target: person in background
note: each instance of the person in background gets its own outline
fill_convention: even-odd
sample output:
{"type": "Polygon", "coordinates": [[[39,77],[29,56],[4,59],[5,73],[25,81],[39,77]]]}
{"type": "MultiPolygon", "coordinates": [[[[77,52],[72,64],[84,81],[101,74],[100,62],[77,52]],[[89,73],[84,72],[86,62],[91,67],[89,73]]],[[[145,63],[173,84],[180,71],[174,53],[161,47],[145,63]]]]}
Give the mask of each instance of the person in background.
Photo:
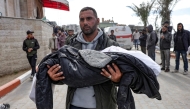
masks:
{"type": "Polygon", "coordinates": [[[136,29],[134,33],[133,32],[133,36],[132,40],[134,41],[135,49],[139,50],[138,49],[138,45],[140,34],[137,29],[136,29]]]}
{"type": "Polygon", "coordinates": [[[27,54],[27,58],[32,69],[31,75],[30,78],[33,79],[33,77],[36,72],[35,67],[36,67],[37,55],[37,49],[41,48],[40,47],[38,42],[37,39],[34,38],[33,34],[34,32],[29,30],[25,33],[27,33],[27,37],[23,42],[23,49],[26,53],[27,54]]]}
{"type": "MultiPolygon", "coordinates": [[[[169,21],[165,21],[162,25],[162,27],[165,26],[169,27],[168,28],[168,32],[170,32],[171,34],[172,30],[172,26],[171,28],[170,23],[169,21]]],[[[160,35],[162,32],[162,28],[160,31],[160,35]]],[[[158,65],[162,65],[162,61],[161,63],[158,65]]]]}
{"type": "Polygon", "coordinates": [[[168,32],[168,25],[167,27],[166,25],[162,27],[162,33],[160,35],[160,48],[161,58],[162,66],[161,70],[165,70],[165,72],[169,72],[170,70],[170,53],[171,43],[172,37],[170,32],[168,32]]]}
{"type": "Polygon", "coordinates": [[[180,56],[181,53],[182,57],[184,65],[184,70],[183,74],[186,75],[188,74],[188,67],[187,52],[188,48],[190,45],[190,35],[189,31],[185,30],[182,23],[178,23],[177,26],[177,31],[174,35],[174,48],[176,60],[175,61],[176,63],[174,71],[171,73],[177,73],[179,69],[179,66],[180,62],[179,64],[180,60],[179,62],[180,56]]]}
{"type": "Polygon", "coordinates": [[[149,37],[146,39],[148,40],[147,45],[148,56],[153,60],[155,61],[155,52],[156,40],[156,36],[157,38],[155,31],[153,31],[153,26],[152,25],[148,25],[147,30],[149,34],[149,37]]]}
{"type": "Polygon", "coordinates": [[[51,38],[49,38],[49,49],[51,49],[51,52],[54,52],[58,50],[58,39],[56,35],[54,34],[56,33],[53,33],[51,38]]]}
{"type": "Polygon", "coordinates": [[[74,35],[74,30],[70,29],[69,31],[68,29],[68,35],[66,39],[65,44],[68,45],[70,40],[74,35]]]}
{"type": "Polygon", "coordinates": [[[146,53],[146,42],[147,38],[146,29],[143,29],[141,36],[139,38],[140,42],[141,50],[145,55],[146,53]]]}
{"type": "Polygon", "coordinates": [[[58,45],[59,43],[58,47],[60,47],[58,49],[65,45],[66,36],[65,33],[61,32],[58,38],[58,45]]]}
{"type": "Polygon", "coordinates": [[[114,30],[111,30],[111,35],[109,35],[109,38],[115,41],[116,41],[116,36],[114,34],[114,30]]]}

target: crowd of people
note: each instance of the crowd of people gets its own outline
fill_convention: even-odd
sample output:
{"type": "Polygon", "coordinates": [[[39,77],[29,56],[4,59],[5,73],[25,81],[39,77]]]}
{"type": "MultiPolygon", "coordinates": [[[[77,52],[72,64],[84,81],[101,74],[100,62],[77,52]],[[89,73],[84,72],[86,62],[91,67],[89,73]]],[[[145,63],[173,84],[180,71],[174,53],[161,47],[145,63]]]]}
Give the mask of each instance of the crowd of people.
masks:
{"type": "Polygon", "coordinates": [[[162,66],[160,70],[164,70],[166,72],[170,72],[170,58],[171,52],[174,52],[175,54],[175,67],[174,71],[171,72],[173,73],[177,73],[179,70],[179,66],[180,54],[181,54],[184,65],[184,69],[183,74],[186,75],[188,74],[188,61],[187,57],[190,53],[189,51],[190,47],[190,32],[187,30],[185,30],[182,23],[178,23],[177,26],[177,32],[174,33],[172,39],[172,30],[169,22],[167,21],[163,23],[161,29],[159,33],[157,33],[153,30],[153,26],[152,25],[148,25],[145,29],[141,30],[143,31],[139,33],[137,29],[133,34],[133,38],[132,40],[134,41],[135,49],[139,50],[138,49],[138,43],[140,40],[141,51],[146,54],[146,51],[148,51],[148,56],[155,61],[155,49],[157,45],[160,50],[161,57],[161,61],[160,65],[162,66]],[[172,51],[170,50],[171,46],[171,42],[173,38],[174,46],[174,50],[172,51]],[[160,38],[158,38],[158,34],[159,34],[160,38]],[[156,43],[159,42],[158,44],[156,43]]]}
{"type": "Polygon", "coordinates": [[[74,36],[74,30],[72,29],[67,30],[69,31],[64,31],[64,30],[57,26],[54,28],[54,31],[51,38],[49,40],[49,50],[50,48],[51,52],[55,52],[56,51],[66,44],[67,43],[69,42],[70,38],[74,36]]]}

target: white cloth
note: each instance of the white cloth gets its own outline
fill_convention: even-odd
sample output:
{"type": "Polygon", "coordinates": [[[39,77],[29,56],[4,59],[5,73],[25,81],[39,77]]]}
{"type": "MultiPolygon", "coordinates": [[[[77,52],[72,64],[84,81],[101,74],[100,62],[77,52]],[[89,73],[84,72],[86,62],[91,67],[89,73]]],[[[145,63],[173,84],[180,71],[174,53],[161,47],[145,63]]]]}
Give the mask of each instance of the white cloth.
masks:
{"type": "Polygon", "coordinates": [[[137,58],[143,62],[154,71],[155,75],[159,75],[159,74],[161,71],[160,66],[148,56],[143,53],[140,51],[129,51],[122,48],[120,47],[113,46],[109,47],[101,51],[102,52],[120,52],[129,54],[137,58]]]}
{"type": "MultiPolygon", "coordinates": [[[[36,97],[35,95],[36,91],[36,79],[37,81],[36,77],[36,73],[33,78],[33,80],[31,88],[29,95],[29,98],[35,103],[36,103],[35,99],[36,100],[35,96],[36,97]]],[[[54,92],[55,85],[53,83],[52,86],[52,92],[54,92]]]]}
{"type": "Polygon", "coordinates": [[[135,39],[139,39],[140,35],[140,33],[138,32],[134,32],[133,35],[134,40],[135,39]]]}

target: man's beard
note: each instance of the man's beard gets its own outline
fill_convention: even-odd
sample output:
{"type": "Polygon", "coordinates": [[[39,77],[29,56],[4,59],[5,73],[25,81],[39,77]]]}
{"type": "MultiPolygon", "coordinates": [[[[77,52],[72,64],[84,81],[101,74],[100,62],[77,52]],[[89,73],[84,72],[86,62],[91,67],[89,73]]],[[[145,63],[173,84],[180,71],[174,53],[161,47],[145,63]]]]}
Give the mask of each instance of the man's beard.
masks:
{"type": "Polygon", "coordinates": [[[93,33],[97,28],[97,26],[95,24],[92,28],[89,26],[84,26],[82,29],[83,34],[87,36],[90,36],[92,33],[93,35],[93,33]],[[85,29],[83,28],[88,27],[90,29],[86,31],[85,30],[85,29]]]}

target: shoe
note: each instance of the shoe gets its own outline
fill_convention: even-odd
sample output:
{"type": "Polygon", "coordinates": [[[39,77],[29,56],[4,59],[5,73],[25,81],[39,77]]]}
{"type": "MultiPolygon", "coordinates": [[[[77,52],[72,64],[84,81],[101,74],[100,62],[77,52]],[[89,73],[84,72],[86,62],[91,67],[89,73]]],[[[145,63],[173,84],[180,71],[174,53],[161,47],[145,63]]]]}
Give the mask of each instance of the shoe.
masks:
{"type": "Polygon", "coordinates": [[[165,72],[169,72],[170,70],[171,69],[166,69],[165,72]]]}
{"type": "Polygon", "coordinates": [[[161,70],[165,70],[165,68],[161,68],[161,70]]]}
{"type": "Polygon", "coordinates": [[[178,70],[174,70],[174,71],[171,72],[173,73],[178,73],[178,70]]]}
{"type": "Polygon", "coordinates": [[[10,105],[7,103],[0,105],[0,109],[10,109],[10,105]]]}
{"type": "Polygon", "coordinates": [[[188,73],[188,71],[186,69],[183,73],[183,75],[187,75],[188,73]]]}
{"type": "Polygon", "coordinates": [[[32,76],[31,74],[30,79],[33,80],[33,75],[32,76]]]}

